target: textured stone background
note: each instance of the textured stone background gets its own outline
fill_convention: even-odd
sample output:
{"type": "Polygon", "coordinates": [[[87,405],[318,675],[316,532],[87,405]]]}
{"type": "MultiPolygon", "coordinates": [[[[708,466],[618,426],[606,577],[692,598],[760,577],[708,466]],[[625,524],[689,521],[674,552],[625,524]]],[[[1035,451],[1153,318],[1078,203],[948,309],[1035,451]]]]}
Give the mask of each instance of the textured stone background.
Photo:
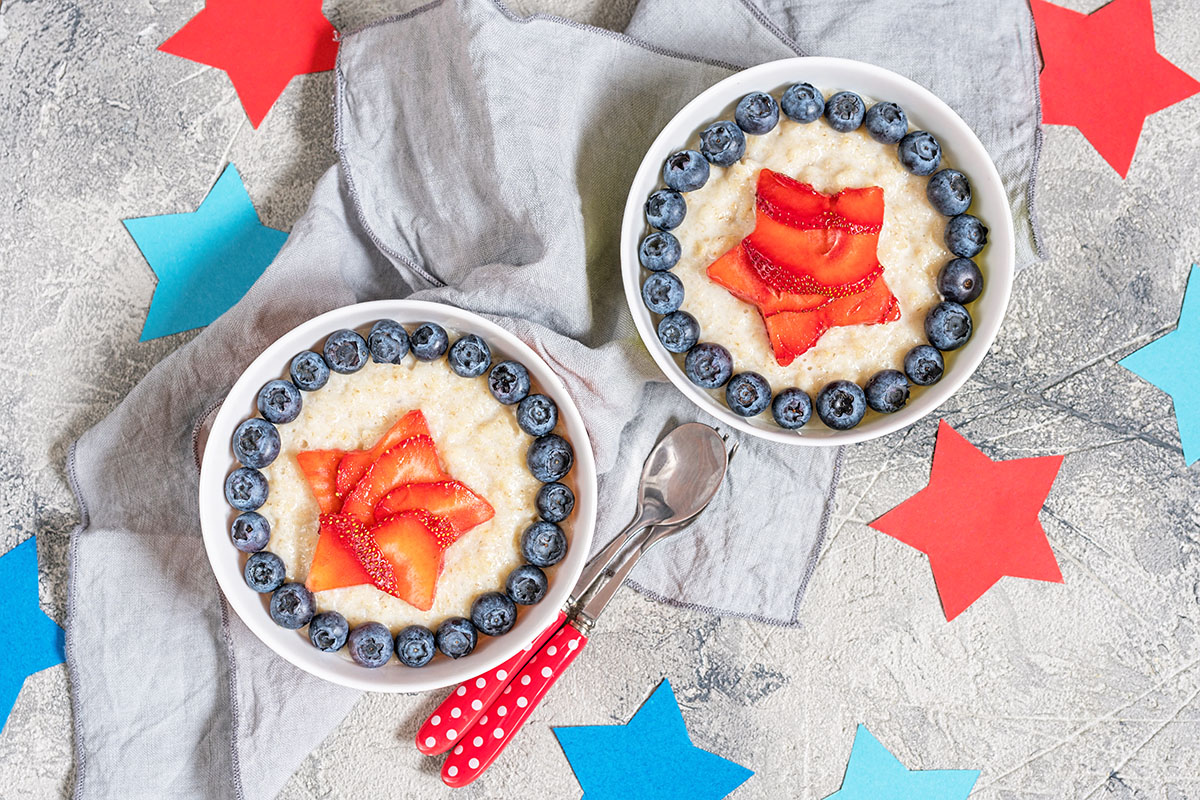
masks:
{"type": "MultiPolygon", "coordinates": [[[[862,722],[912,768],[983,768],[975,797],[990,800],[1108,797],[1200,800],[1200,470],[1185,468],[1168,397],[1116,365],[1116,360],[1172,327],[1178,314],[1188,266],[1200,255],[1198,97],[1150,118],[1128,181],[1121,181],[1074,129],[1048,128],[1039,189],[1040,222],[1050,260],[1020,275],[1001,336],[974,379],[941,413],[994,458],[1067,453],[1066,463],[1041,516],[1067,581],[1060,585],[1005,579],[951,625],[944,621],[925,557],[864,525],[921,487],[927,478],[937,419],[849,451],[835,525],[804,603],[805,629],[787,630],[666,608],[625,592],[581,659],[542,707],[508,755],[460,798],[579,797],[579,791],[548,725],[624,722],[663,676],[672,680],[695,741],[758,771],[734,798],[824,797],[839,786],[856,724],[862,722]]],[[[194,209],[226,161],[236,161],[266,224],[287,229],[303,210],[314,181],[332,162],[331,74],[296,78],[258,131],[251,130],[224,74],[153,50],[203,2],[4,0],[0,13],[0,234],[0,333],[8,365],[0,413],[1,551],[38,532],[44,609],[60,622],[64,616],[66,540],[77,514],[62,471],[68,443],[108,412],[152,365],[191,335],[137,342],[155,279],[118,220],[126,217],[194,209]]],[[[451,796],[408,742],[437,697],[365,697],[344,724],[303,765],[281,795],[288,800],[352,797],[421,798],[451,796]]],[[[0,738],[0,796],[39,799],[66,797],[73,777],[67,674],[58,666],[29,679],[0,738]]],[[[1200,8],[1191,0],[1154,0],[1160,50],[1189,73],[1200,76],[1200,8]]],[[[522,0],[518,11],[551,11],[602,26],[623,27],[633,0],[522,0]]],[[[340,29],[353,29],[417,1],[330,0],[325,11],[340,29]]],[[[1074,0],[1065,5],[1091,12],[1098,0],[1074,0]]]]}

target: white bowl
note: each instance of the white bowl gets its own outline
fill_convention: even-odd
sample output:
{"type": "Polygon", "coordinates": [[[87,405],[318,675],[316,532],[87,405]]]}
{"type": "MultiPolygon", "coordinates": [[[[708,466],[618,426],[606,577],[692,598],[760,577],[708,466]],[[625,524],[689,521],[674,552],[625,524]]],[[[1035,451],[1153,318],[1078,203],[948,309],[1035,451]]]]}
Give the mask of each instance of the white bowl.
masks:
{"type": "Polygon", "coordinates": [[[287,661],[316,676],[351,688],[388,692],[418,692],[452,685],[494,668],[521,650],[553,621],[582,570],[594,530],[597,502],[596,472],[589,439],[582,418],[559,378],[534,351],[507,331],[473,313],[442,304],[407,300],[384,300],[343,307],[309,320],[282,336],[251,363],[231,389],[214,420],[203,457],[199,486],[200,518],[205,547],[217,581],[233,609],[259,639],[287,661]],[[539,388],[556,402],[575,455],[573,471],[577,501],[569,525],[563,525],[571,543],[566,558],[556,566],[546,597],[537,605],[520,608],[517,623],[509,633],[496,638],[480,635],[476,651],[456,661],[440,656],[420,670],[403,667],[394,659],[378,670],[360,667],[342,653],[323,653],[311,645],[305,632],[289,630],[276,626],[268,614],[269,595],[258,594],[247,586],[242,575],[246,556],[231,545],[229,527],[236,513],[224,499],[224,480],[237,465],[230,443],[234,429],[242,420],[255,415],[257,391],[269,380],[286,376],[293,355],[309,348],[319,351],[326,336],[341,328],[359,329],[385,317],[408,325],[434,321],[456,334],[477,333],[489,343],[495,362],[508,357],[525,365],[539,388]]]}
{"type": "Polygon", "coordinates": [[[889,70],[853,60],[817,57],[772,61],[732,75],[700,94],[675,115],[651,145],[633,180],[624,213],[621,238],[621,264],[628,305],[644,343],[669,380],[697,406],[728,425],[761,438],[793,445],[838,446],[873,439],[910,425],[940,406],[967,380],[985,356],[1001,325],[1010,297],[1015,262],[1014,235],[1008,198],[996,168],[975,134],[951,108],[925,88],[889,70]],[[733,119],[732,108],[743,95],[755,90],[769,92],[778,100],[784,89],[796,82],[808,82],[827,93],[846,89],[880,100],[895,101],[905,109],[912,127],[930,131],[939,141],[947,160],[969,177],[973,190],[972,212],[989,227],[989,244],[978,260],[985,277],[985,290],[970,307],[974,325],[973,337],[962,349],[946,355],[946,373],[936,385],[915,388],[911,402],[898,413],[884,415],[869,411],[863,422],[849,431],[834,431],[815,420],[796,432],[775,425],[768,412],[750,420],[731,412],[722,400],[691,383],[674,355],[661,346],[653,318],[640,297],[643,272],[638,259],[639,242],[649,230],[643,213],[647,196],[661,185],[661,168],[666,157],[684,148],[697,133],[716,119],[733,119]]]}

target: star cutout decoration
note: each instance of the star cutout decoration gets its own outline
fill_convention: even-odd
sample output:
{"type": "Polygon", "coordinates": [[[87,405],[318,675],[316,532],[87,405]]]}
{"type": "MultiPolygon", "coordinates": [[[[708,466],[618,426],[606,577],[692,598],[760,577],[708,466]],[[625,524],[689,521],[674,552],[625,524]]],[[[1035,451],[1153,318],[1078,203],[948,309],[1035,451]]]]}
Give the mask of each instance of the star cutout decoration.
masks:
{"type": "Polygon", "coordinates": [[[1127,176],[1146,117],[1200,92],[1200,83],[1156,52],[1151,0],[1114,0],[1091,14],[1083,14],[1040,0],[1031,0],[1044,65],[1040,78],[1044,123],[1075,126],[1123,178],[1127,176]]]}
{"type": "Polygon", "coordinates": [[[1004,576],[1061,583],[1063,578],[1038,516],[1063,461],[1061,455],[994,462],[944,421],[940,421],[929,485],[869,525],[928,555],[946,617],[951,621],[1004,576]]]}
{"type": "Polygon", "coordinates": [[[330,70],[335,66],[337,50],[336,31],[321,10],[321,0],[207,0],[205,8],[157,49],[225,71],[229,76],[253,127],[257,127],[292,78],[296,75],[330,70]]]}
{"type": "Polygon", "coordinates": [[[752,776],[752,771],[693,745],[669,683],[664,680],[627,725],[554,728],[554,732],[584,790],[584,800],[721,800],[752,776]]]}
{"type": "Polygon", "coordinates": [[[158,278],[141,337],[142,341],[208,325],[236,303],[272,261],[287,238],[287,233],[262,225],[235,167],[231,163],[195,212],[126,219],[124,224],[158,278]]]}
{"type": "Polygon", "coordinates": [[[1178,324],[1175,330],[1151,342],[1118,362],[1122,366],[1157,386],[1171,396],[1186,462],[1189,466],[1200,458],[1200,397],[1196,396],[1200,383],[1200,269],[1193,265],[1190,272],[1178,324]]]}
{"type": "Polygon", "coordinates": [[[857,730],[845,776],[840,790],[829,796],[825,800],[943,800],[966,800],[981,773],[977,770],[932,770],[910,771],[863,726],[859,725],[857,730]]]}
{"type": "Polygon", "coordinates": [[[64,630],[41,611],[39,602],[36,540],[31,537],[0,557],[0,595],[5,616],[5,628],[15,635],[6,636],[4,647],[0,649],[0,730],[4,725],[27,676],[64,662],[64,630]]]}

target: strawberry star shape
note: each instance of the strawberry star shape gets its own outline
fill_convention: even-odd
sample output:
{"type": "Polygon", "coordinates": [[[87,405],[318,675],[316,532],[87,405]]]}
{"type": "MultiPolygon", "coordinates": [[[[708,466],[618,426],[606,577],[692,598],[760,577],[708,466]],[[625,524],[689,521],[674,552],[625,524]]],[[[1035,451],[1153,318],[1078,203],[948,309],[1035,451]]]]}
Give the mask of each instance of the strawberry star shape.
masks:
{"type": "Polygon", "coordinates": [[[869,525],[928,555],[947,621],[954,619],[1004,576],[1063,583],[1062,575],[1038,517],[1064,457],[1054,456],[993,461],[942,420],[939,426],[929,485],[869,525]]]}
{"type": "Polygon", "coordinates": [[[1200,84],[1157,52],[1150,0],[1114,0],[1091,14],[1083,14],[1040,0],[1031,0],[1044,66],[1040,78],[1044,123],[1075,126],[1123,178],[1127,176],[1146,117],[1200,92],[1200,84]]]}
{"type": "Polygon", "coordinates": [[[157,49],[225,71],[229,76],[253,127],[257,127],[294,75],[330,70],[334,67],[337,53],[336,30],[321,12],[321,0],[207,0],[205,8],[157,49]]]}

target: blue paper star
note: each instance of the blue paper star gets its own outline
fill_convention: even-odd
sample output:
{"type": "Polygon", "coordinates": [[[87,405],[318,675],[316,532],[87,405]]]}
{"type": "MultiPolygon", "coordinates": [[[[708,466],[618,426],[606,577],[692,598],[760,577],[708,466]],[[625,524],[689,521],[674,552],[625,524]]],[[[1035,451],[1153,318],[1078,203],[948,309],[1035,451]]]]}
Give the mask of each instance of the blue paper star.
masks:
{"type": "Polygon", "coordinates": [[[141,337],[142,341],[207,325],[234,305],[274,259],[287,237],[287,233],[262,225],[234,164],[229,164],[195,212],[127,219],[123,222],[158,279],[141,337]]]}
{"type": "Polygon", "coordinates": [[[1151,342],[1118,362],[1123,366],[1171,395],[1186,463],[1190,465],[1200,458],[1200,270],[1193,264],[1188,280],[1179,321],[1175,330],[1151,342]]]}
{"type": "Polygon", "coordinates": [[[664,680],[627,725],[554,728],[555,733],[584,792],[584,800],[720,800],[753,775],[752,771],[693,745],[668,681],[664,680]]]}
{"type": "Polygon", "coordinates": [[[0,557],[0,608],[4,609],[6,634],[4,647],[0,649],[0,729],[4,725],[25,679],[30,675],[64,661],[64,631],[43,613],[39,605],[37,556],[35,539],[31,537],[0,557]]]}
{"type": "Polygon", "coordinates": [[[863,726],[859,724],[841,789],[825,799],[844,800],[966,800],[981,773],[976,770],[940,770],[910,771],[893,755],[863,726]]]}

